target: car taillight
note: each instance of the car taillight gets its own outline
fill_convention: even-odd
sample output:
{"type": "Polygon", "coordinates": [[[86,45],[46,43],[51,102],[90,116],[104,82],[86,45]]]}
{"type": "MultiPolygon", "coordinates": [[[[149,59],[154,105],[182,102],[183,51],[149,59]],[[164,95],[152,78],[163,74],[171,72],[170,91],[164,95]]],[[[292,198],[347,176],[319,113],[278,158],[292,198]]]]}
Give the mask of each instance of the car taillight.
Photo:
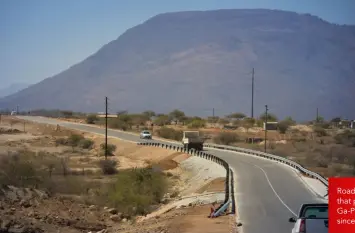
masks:
{"type": "Polygon", "coordinates": [[[298,232],[300,233],[304,233],[305,231],[305,219],[301,219],[298,232]]]}

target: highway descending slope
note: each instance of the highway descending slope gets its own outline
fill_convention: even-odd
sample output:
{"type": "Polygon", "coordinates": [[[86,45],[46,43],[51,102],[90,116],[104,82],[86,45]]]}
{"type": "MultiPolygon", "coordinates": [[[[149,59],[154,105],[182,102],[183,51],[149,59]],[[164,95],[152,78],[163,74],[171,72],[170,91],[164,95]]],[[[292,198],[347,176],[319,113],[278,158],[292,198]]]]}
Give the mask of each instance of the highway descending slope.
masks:
{"type": "MultiPolygon", "coordinates": [[[[237,177],[235,182],[236,190],[236,202],[238,209],[239,218],[243,226],[243,233],[284,233],[291,232],[293,224],[288,222],[288,218],[297,213],[301,204],[309,202],[322,202],[322,200],[309,190],[303,182],[293,170],[283,165],[264,159],[252,156],[240,154],[233,152],[207,148],[208,152],[226,160],[234,170],[237,177]]],[[[49,118],[28,116],[18,116],[22,119],[43,123],[59,125],[63,127],[100,134],[104,134],[105,130],[96,126],[87,125],[61,121],[49,118]]],[[[130,141],[134,142],[145,141],[140,139],[138,135],[115,130],[108,130],[108,136],[130,141]]],[[[153,141],[169,144],[169,142],[155,139],[153,141]]],[[[178,144],[171,141],[170,144],[178,144]]]]}

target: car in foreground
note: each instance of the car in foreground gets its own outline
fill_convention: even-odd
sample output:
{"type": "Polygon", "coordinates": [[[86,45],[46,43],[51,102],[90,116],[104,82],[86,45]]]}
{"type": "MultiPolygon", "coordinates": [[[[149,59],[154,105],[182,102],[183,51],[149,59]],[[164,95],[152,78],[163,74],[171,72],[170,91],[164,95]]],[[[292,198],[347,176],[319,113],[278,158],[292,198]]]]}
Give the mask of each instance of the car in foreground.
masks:
{"type": "Polygon", "coordinates": [[[297,217],[293,217],[289,218],[289,222],[294,223],[294,226],[291,233],[328,233],[328,203],[316,203],[314,204],[303,204],[301,207],[297,217]]]}
{"type": "Polygon", "coordinates": [[[140,138],[143,139],[152,139],[152,136],[150,132],[146,130],[142,131],[140,134],[140,138]]]}

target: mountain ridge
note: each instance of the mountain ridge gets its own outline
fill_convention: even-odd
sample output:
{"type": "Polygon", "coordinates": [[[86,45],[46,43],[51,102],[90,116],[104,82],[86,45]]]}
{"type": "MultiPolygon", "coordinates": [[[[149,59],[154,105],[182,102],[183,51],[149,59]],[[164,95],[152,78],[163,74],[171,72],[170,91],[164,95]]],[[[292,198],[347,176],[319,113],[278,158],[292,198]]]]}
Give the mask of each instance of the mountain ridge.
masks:
{"type": "Polygon", "coordinates": [[[269,105],[273,112],[281,116],[293,115],[297,119],[309,119],[314,116],[317,106],[325,117],[341,115],[351,118],[355,116],[354,110],[349,107],[355,98],[354,90],[355,58],[355,27],[332,24],[318,17],[277,10],[218,10],[214,11],[197,11],[159,14],[128,30],[116,39],[101,47],[98,51],[79,63],[16,94],[0,99],[0,107],[8,107],[17,103],[26,108],[62,108],[83,111],[102,111],[105,96],[109,96],[113,109],[128,109],[132,111],[141,111],[149,109],[161,112],[179,108],[197,116],[207,114],[205,109],[217,108],[222,115],[237,111],[250,112],[251,83],[250,70],[255,66],[255,113],[259,114],[263,111],[265,103],[269,105]]]}

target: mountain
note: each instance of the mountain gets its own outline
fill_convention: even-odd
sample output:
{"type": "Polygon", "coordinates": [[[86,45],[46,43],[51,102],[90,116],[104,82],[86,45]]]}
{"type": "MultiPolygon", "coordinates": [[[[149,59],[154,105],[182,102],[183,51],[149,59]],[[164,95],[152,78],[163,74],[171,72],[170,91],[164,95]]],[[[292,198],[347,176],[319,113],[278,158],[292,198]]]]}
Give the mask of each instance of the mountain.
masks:
{"type": "Polygon", "coordinates": [[[255,116],[264,111],[264,104],[268,105],[271,112],[283,117],[290,115],[299,120],[314,119],[318,108],[321,115],[325,117],[342,116],[355,119],[354,101],[355,97],[355,26],[332,24],[312,15],[265,9],[247,10],[235,10],[196,11],[168,13],[158,15],[135,27],[128,30],[115,40],[105,45],[94,54],[83,61],[56,75],[46,79],[24,90],[0,100],[0,107],[10,107],[18,104],[27,109],[42,108],[68,109],[80,111],[104,111],[104,97],[108,96],[111,110],[125,109],[131,112],[150,110],[163,112],[178,108],[189,114],[200,115],[211,114],[214,107],[217,115],[238,111],[250,114],[251,98],[251,69],[255,67],[255,116]]]}
{"type": "Polygon", "coordinates": [[[26,88],[30,86],[30,84],[24,83],[14,83],[9,86],[1,89],[0,90],[0,97],[5,97],[15,93],[26,88]]]}

